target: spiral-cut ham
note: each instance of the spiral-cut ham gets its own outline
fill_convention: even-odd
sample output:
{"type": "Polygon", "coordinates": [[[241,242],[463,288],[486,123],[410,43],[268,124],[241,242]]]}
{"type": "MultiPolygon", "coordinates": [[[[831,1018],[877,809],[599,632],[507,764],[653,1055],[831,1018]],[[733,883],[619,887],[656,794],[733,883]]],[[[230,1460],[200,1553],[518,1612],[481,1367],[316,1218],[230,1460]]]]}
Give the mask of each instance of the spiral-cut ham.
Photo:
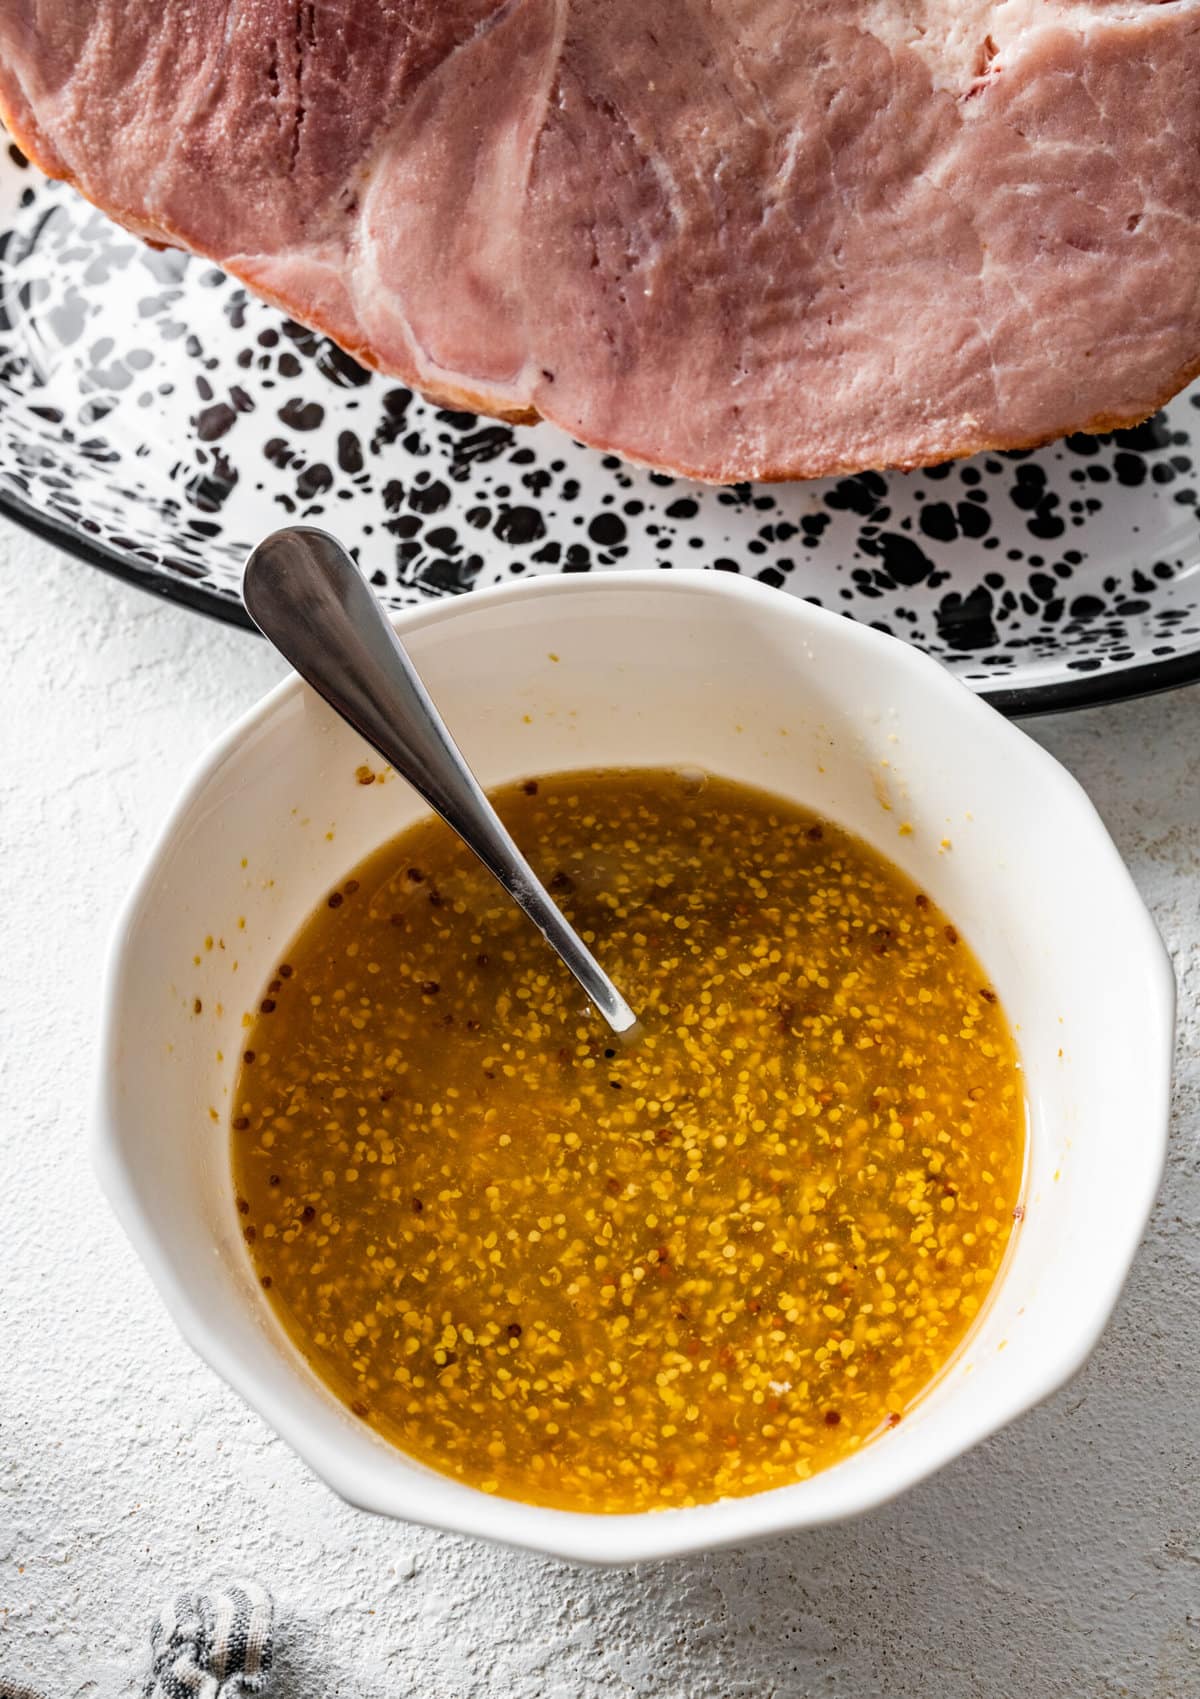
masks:
{"type": "Polygon", "coordinates": [[[546,417],[584,441],[654,466],[712,480],[801,477],[886,465],[905,467],[1142,419],[1200,370],[1200,0],[102,0],[0,0],[0,109],[24,151],[135,232],[205,254],[360,358],[444,402],[518,420],[546,417]]]}

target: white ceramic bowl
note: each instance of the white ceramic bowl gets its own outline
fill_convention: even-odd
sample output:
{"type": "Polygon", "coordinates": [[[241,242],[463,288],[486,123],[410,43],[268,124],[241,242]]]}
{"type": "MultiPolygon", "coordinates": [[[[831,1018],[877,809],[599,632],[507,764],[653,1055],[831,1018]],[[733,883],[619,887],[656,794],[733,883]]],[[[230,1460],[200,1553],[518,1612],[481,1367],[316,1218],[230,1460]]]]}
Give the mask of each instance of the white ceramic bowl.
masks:
{"type": "Polygon", "coordinates": [[[584,1561],[622,1563],[723,1545],[860,1513],[915,1483],[1055,1390],[1080,1366],[1104,1327],[1142,1232],[1164,1162],[1173,1028],[1173,978],[1163,946],[1097,814],[1074,780],[1036,745],[911,647],[740,578],[698,573],[546,578],[421,608],[398,621],[416,663],[484,784],[574,767],[689,763],[784,794],[847,826],[895,860],[949,912],[983,961],[1016,1028],[1027,1076],[1031,1131],[1024,1218],[993,1296],[950,1368],[896,1429],[825,1473],[757,1496],[659,1513],[604,1516],[555,1511],[486,1495],[428,1470],[382,1442],[329,1395],[289,1344],[260,1293],[238,1228],[228,1157],[227,1120],[244,1019],[298,927],[323,894],[362,857],[424,811],[403,782],[357,783],[366,748],[294,677],[274,691],[218,744],[188,784],[116,926],[105,999],[96,1144],[99,1177],[181,1329],[196,1350],[348,1501],[371,1510],[584,1561]]]}

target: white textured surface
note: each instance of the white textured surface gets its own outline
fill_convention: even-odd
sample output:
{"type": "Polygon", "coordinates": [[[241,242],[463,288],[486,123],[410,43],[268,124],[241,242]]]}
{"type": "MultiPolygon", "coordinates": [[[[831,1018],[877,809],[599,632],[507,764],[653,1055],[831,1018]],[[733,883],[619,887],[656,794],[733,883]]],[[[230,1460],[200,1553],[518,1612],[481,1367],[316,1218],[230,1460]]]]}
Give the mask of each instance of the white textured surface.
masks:
{"type": "Polygon", "coordinates": [[[262,644],[112,582],[5,527],[0,532],[3,650],[0,696],[0,861],[4,907],[0,988],[0,1696],[26,1689],[46,1699],[110,1699],[133,1692],[149,1618],[166,1590],[232,1567],[273,1587],[282,1611],[278,1699],[918,1699],[1193,1699],[1200,1691],[1200,1076],[1194,1005],[1200,978],[1200,691],[1038,724],[1037,735],[1078,774],[1102,810],[1161,926],[1181,979],[1181,1019],[1175,1120],[1167,1185],[1120,1310],[1091,1364],[1066,1392],[910,1496],[868,1520],[743,1551],[614,1574],[576,1570],[374,1520],[335,1501],[183,1347],[94,1188],[84,1147],[102,946],[115,906],[189,762],[282,671],[262,644]]]}

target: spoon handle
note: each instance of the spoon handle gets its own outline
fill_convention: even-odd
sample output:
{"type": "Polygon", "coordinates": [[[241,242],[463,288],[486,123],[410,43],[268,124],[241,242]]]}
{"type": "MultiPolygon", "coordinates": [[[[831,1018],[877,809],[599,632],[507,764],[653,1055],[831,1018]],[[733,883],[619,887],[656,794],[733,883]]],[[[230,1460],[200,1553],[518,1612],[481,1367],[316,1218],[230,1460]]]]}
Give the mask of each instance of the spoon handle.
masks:
{"type": "Polygon", "coordinates": [[[538,880],[472,774],[381,607],[350,556],[334,538],[313,527],[289,527],[273,533],[253,550],[244,569],[243,598],[252,620],[305,680],[392,765],[454,830],[520,906],[568,968],[614,1032],[627,1032],[637,1017],[538,880]]]}

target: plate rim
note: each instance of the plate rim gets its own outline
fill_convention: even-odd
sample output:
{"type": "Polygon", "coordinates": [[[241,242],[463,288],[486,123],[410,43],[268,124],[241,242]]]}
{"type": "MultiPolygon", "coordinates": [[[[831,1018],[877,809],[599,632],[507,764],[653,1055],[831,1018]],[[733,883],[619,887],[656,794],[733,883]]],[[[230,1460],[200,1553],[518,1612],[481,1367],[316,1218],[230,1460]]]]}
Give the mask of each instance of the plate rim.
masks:
{"type": "MultiPolygon", "coordinates": [[[[259,635],[239,596],[202,579],[192,581],[161,560],[144,559],[134,550],[124,549],[91,534],[63,514],[39,507],[0,481],[0,516],[98,570],[161,598],[243,631],[259,635]]],[[[1200,645],[1193,650],[1160,656],[1113,669],[1103,666],[1039,683],[979,687],[956,674],[966,689],[1009,719],[1021,719],[1117,704],[1200,684],[1200,645]]],[[[53,183],[34,167],[33,176],[43,187],[53,183]]],[[[0,474],[12,477],[8,467],[0,462],[0,474]]],[[[442,598],[418,596],[418,603],[442,598]]],[[[825,607],[818,597],[804,597],[825,607]]],[[[908,640],[894,631],[898,641],[908,640]]]]}
{"type": "MultiPolygon", "coordinates": [[[[10,490],[0,487],[0,515],[77,559],[139,589],[243,631],[259,635],[240,599],[227,596],[203,583],[191,583],[163,566],[146,562],[92,538],[56,514],[41,511],[10,490]]],[[[1200,645],[1193,652],[1168,656],[1109,672],[1101,668],[1074,678],[1041,684],[974,690],[962,680],[965,688],[1009,719],[1020,719],[1122,703],[1200,683],[1200,645]]]]}

